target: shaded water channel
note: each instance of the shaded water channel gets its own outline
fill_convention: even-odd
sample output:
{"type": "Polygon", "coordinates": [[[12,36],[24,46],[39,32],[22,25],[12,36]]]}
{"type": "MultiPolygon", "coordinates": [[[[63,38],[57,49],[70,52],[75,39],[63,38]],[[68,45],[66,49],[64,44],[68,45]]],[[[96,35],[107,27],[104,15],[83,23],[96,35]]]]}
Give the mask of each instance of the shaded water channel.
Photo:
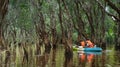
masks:
{"type": "Polygon", "coordinates": [[[69,58],[65,57],[64,53],[64,49],[63,46],[61,46],[55,50],[52,50],[52,48],[49,54],[49,52],[47,53],[43,53],[42,55],[38,55],[30,56],[29,55],[28,62],[23,60],[22,58],[18,58],[17,60],[15,59],[16,57],[12,55],[4,59],[5,60],[7,60],[7,62],[3,61],[3,58],[1,54],[0,57],[0,67],[120,67],[120,53],[119,51],[111,50],[106,50],[102,52],[92,52],[74,51],[73,54],[73,58],[69,58]]]}

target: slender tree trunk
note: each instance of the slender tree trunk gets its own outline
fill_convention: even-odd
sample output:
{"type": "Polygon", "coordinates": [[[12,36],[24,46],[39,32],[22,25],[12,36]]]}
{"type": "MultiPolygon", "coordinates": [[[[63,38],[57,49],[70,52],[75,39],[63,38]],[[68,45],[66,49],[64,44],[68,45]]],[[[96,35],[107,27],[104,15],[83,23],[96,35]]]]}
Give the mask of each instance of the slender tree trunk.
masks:
{"type": "Polygon", "coordinates": [[[58,41],[57,37],[56,24],[56,19],[55,12],[53,8],[53,6],[49,6],[50,14],[51,14],[50,17],[50,22],[51,34],[51,42],[53,49],[56,49],[57,45],[57,39],[58,41]]]}
{"type": "Polygon", "coordinates": [[[65,31],[63,26],[62,15],[63,17],[62,13],[61,2],[63,1],[59,0],[58,0],[59,8],[59,12],[58,17],[59,15],[59,21],[61,29],[61,33],[62,31],[61,36],[62,34],[61,40],[62,44],[65,44],[65,31]]]}
{"type": "MultiPolygon", "coordinates": [[[[119,16],[118,27],[118,31],[117,35],[118,37],[117,41],[119,41],[117,43],[118,47],[117,47],[120,51],[120,12],[117,14],[119,14],[118,18],[119,16]]],[[[119,11],[120,11],[120,10],[119,9],[119,11]]]]}
{"type": "Polygon", "coordinates": [[[2,27],[3,29],[4,19],[7,12],[9,0],[0,0],[0,45],[3,49],[4,45],[3,40],[3,30],[2,27]]]}
{"type": "Polygon", "coordinates": [[[119,21],[118,28],[118,44],[120,47],[120,23],[119,21]]]}
{"type": "Polygon", "coordinates": [[[120,22],[118,22],[117,29],[117,33],[115,39],[116,44],[115,47],[116,50],[120,50],[120,22]]]}
{"type": "Polygon", "coordinates": [[[2,39],[3,41],[2,36],[2,26],[0,24],[0,46],[1,48],[4,47],[3,43],[2,39]]]}

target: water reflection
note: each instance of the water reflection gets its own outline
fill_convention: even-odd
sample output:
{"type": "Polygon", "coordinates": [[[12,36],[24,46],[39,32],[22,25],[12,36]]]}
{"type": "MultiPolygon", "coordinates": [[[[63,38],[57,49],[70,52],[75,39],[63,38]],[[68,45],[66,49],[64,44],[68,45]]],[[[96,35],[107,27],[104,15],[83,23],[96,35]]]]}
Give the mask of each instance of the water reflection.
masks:
{"type": "Polygon", "coordinates": [[[79,62],[79,66],[82,67],[87,67],[85,66],[90,67],[100,67],[95,65],[98,64],[95,62],[99,59],[96,59],[96,57],[101,55],[103,53],[101,52],[88,52],[80,51],[78,52],[79,62]]]}
{"type": "Polygon", "coordinates": [[[52,55],[51,60],[52,58],[51,62],[52,60],[51,64],[51,67],[56,67],[56,49],[53,49],[52,52],[51,57],[52,55]]]}
{"type": "Polygon", "coordinates": [[[51,49],[48,51],[44,51],[44,54],[42,55],[36,55],[36,67],[46,67],[47,64],[50,57],[49,58],[51,49]]]}
{"type": "Polygon", "coordinates": [[[65,56],[64,67],[73,67],[73,56],[69,55],[66,54],[65,56]]]}
{"type": "Polygon", "coordinates": [[[69,57],[64,55],[65,51],[63,47],[58,47],[60,48],[50,50],[49,52],[45,52],[44,50],[43,54],[33,55],[31,56],[29,53],[28,57],[28,61],[22,61],[24,60],[24,56],[20,55],[22,56],[18,57],[17,56],[6,51],[5,55],[5,57],[3,53],[0,54],[0,67],[120,67],[120,51],[110,50],[106,50],[102,52],[82,52],[84,51],[78,52],[73,52],[73,57],[69,57]]]}

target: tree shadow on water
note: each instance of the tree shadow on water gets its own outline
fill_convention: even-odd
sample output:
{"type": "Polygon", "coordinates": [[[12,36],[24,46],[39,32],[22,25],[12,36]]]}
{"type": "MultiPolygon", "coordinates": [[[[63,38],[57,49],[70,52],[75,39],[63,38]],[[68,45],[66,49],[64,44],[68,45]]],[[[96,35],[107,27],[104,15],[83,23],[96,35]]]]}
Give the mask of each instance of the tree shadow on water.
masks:
{"type": "Polygon", "coordinates": [[[37,55],[36,58],[36,66],[39,67],[46,67],[46,65],[48,62],[50,54],[51,49],[46,49],[48,50],[45,50],[43,55],[37,55]]]}
{"type": "Polygon", "coordinates": [[[64,66],[62,67],[73,67],[73,52],[72,51],[66,50],[65,53],[65,57],[64,66]]]}

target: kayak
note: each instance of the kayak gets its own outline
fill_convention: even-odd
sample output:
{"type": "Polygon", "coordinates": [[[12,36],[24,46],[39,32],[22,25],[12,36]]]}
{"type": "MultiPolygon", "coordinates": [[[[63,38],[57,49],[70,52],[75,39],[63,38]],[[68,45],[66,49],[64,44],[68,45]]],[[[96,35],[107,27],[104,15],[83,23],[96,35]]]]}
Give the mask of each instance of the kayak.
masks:
{"type": "Polygon", "coordinates": [[[103,49],[99,47],[95,47],[91,48],[87,47],[83,48],[82,46],[75,47],[77,46],[73,46],[73,51],[80,51],[93,52],[101,52],[102,50],[103,49]]]}
{"type": "Polygon", "coordinates": [[[84,48],[84,51],[86,51],[89,52],[87,51],[94,52],[101,52],[102,50],[103,49],[99,47],[95,47],[93,48],[84,48]]]}
{"type": "Polygon", "coordinates": [[[93,51],[95,52],[85,51],[78,51],[79,55],[86,54],[87,55],[92,54],[97,55],[101,55],[103,53],[101,51],[97,52],[93,51]]]}

